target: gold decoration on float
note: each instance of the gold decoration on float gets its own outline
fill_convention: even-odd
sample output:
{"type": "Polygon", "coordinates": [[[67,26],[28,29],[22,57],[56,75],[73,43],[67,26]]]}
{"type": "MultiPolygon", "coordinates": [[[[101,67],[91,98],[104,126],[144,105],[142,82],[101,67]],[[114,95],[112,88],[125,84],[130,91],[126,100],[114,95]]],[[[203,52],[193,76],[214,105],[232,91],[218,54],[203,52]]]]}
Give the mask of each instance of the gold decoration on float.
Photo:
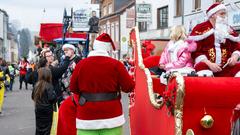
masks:
{"type": "Polygon", "coordinates": [[[204,109],[204,115],[202,119],[200,121],[201,126],[206,129],[208,129],[212,127],[214,123],[214,120],[212,116],[208,114],[207,113],[205,107],[204,109]]]}
{"type": "Polygon", "coordinates": [[[186,133],[186,135],[195,135],[193,130],[192,129],[188,129],[186,133]]]}
{"type": "Polygon", "coordinates": [[[182,122],[183,112],[183,108],[185,92],[184,78],[181,74],[176,72],[176,73],[171,74],[169,80],[173,80],[171,79],[176,78],[177,88],[176,95],[176,99],[174,112],[175,122],[175,135],[182,135],[183,121],[182,122]]]}
{"type": "Polygon", "coordinates": [[[155,107],[154,108],[158,109],[162,107],[164,103],[162,99],[161,97],[161,99],[157,99],[157,97],[160,97],[155,93],[153,91],[153,85],[151,76],[150,72],[148,68],[145,68],[145,65],[143,63],[143,59],[142,57],[141,46],[139,32],[138,27],[133,28],[135,29],[136,37],[136,44],[134,44],[137,49],[138,59],[138,65],[140,68],[140,69],[144,70],[144,71],[146,75],[148,88],[148,92],[151,104],[155,107]]]}
{"type": "Polygon", "coordinates": [[[200,121],[201,126],[204,128],[208,129],[212,127],[214,122],[214,120],[212,116],[210,115],[205,115],[200,121]]]}

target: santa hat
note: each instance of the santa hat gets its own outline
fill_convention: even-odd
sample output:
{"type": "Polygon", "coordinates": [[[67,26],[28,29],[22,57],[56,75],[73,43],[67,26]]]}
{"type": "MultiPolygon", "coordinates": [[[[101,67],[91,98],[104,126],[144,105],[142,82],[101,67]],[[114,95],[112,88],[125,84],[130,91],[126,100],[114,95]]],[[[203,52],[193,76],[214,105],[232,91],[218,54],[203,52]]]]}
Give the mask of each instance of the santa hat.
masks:
{"type": "Polygon", "coordinates": [[[110,36],[106,33],[103,33],[95,39],[93,46],[93,50],[97,50],[110,51],[111,49],[115,50],[115,47],[113,42],[110,36]]]}
{"type": "Polygon", "coordinates": [[[208,17],[209,18],[218,11],[221,10],[226,10],[227,9],[225,5],[218,2],[217,2],[213,4],[207,9],[206,13],[208,17]]]}
{"type": "Polygon", "coordinates": [[[65,48],[69,48],[75,51],[75,46],[71,44],[64,44],[62,48],[63,51],[65,48]]]}

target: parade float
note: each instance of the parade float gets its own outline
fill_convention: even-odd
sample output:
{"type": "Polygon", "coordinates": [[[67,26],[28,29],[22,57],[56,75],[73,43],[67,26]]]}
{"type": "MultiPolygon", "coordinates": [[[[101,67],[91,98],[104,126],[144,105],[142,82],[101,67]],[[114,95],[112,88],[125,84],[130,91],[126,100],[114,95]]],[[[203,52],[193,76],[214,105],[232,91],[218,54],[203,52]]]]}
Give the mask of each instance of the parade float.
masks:
{"type": "Polygon", "coordinates": [[[151,64],[143,60],[141,53],[141,46],[139,36],[139,32],[137,28],[134,28],[130,34],[130,43],[134,49],[134,58],[135,64],[134,77],[136,84],[134,92],[130,94],[130,110],[129,108],[130,121],[131,135],[206,135],[231,135],[236,121],[239,119],[239,110],[234,109],[240,102],[240,79],[232,77],[207,77],[187,76],[183,76],[177,73],[174,73],[169,76],[167,85],[161,84],[159,78],[152,75],[149,70],[150,67],[159,63],[158,62],[160,57],[152,57],[151,64]]]}
{"type": "Polygon", "coordinates": [[[54,46],[54,48],[58,49],[61,48],[64,43],[68,43],[73,44],[76,46],[81,45],[82,47],[79,46],[83,52],[81,52],[85,55],[87,55],[88,51],[88,43],[89,45],[88,33],[84,32],[75,32],[70,29],[72,28],[65,28],[64,24],[60,23],[42,23],[40,27],[39,38],[38,47],[44,47],[44,44],[46,44],[54,46]]]}

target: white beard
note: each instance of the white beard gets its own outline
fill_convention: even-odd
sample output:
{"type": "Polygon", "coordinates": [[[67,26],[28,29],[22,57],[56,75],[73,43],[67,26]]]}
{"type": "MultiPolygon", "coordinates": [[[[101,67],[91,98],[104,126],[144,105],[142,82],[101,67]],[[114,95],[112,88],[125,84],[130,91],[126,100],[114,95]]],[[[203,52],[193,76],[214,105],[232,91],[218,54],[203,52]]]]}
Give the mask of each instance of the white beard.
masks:
{"type": "Polygon", "coordinates": [[[222,18],[218,16],[217,17],[215,27],[215,39],[216,41],[214,42],[220,43],[224,43],[226,38],[229,34],[230,27],[229,26],[227,20],[227,18],[222,18]]]}

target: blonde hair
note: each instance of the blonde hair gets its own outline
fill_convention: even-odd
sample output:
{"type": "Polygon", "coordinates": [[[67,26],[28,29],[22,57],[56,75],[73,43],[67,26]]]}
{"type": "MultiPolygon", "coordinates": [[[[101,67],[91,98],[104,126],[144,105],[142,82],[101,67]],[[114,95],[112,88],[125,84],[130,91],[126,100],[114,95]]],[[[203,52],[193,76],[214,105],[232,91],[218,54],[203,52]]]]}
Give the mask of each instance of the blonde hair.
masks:
{"type": "Polygon", "coordinates": [[[170,39],[174,41],[183,40],[187,39],[186,38],[186,32],[184,26],[180,25],[176,25],[178,26],[173,26],[170,31],[171,32],[170,35],[170,39]]]}

